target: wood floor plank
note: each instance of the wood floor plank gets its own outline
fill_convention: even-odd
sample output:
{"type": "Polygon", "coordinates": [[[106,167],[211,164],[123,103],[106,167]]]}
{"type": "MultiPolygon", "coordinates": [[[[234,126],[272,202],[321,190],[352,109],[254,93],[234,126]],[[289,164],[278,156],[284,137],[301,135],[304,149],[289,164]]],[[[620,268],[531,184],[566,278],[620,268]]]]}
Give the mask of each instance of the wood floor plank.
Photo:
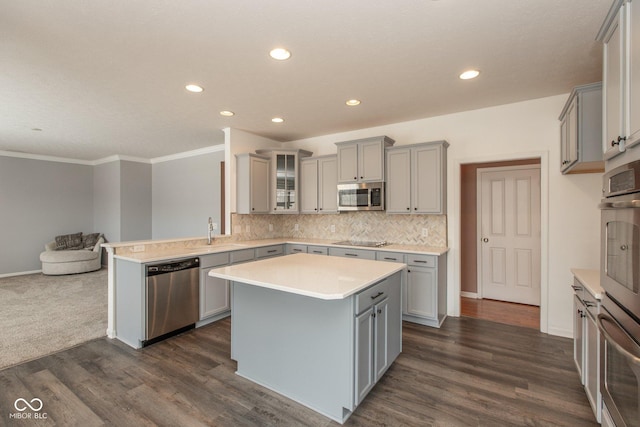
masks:
{"type": "MultiPolygon", "coordinates": [[[[0,371],[0,425],[11,425],[8,415],[16,398],[43,395],[51,421],[59,424],[137,426],[155,425],[166,426],[337,426],[335,422],[301,405],[235,374],[236,363],[230,359],[230,319],[223,320],[135,351],[117,340],[97,339],[65,351],[0,371]]],[[[573,364],[571,340],[546,335],[532,329],[463,317],[447,319],[439,329],[404,322],[403,327],[403,352],[348,420],[344,426],[510,426],[516,425],[597,426],[573,364]]]]}

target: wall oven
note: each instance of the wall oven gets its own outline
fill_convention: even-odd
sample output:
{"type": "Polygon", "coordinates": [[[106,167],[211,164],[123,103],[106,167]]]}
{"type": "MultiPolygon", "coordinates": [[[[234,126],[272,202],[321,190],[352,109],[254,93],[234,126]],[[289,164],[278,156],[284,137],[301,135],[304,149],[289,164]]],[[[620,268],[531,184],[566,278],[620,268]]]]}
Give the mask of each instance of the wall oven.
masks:
{"type": "Polygon", "coordinates": [[[605,292],[602,302],[602,311],[598,316],[598,325],[602,335],[600,372],[602,397],[607,410],[616,427],[640,427],[640,160],[611,170],[605,174],[603,191],[605,198],[600,205],[601,213],[601,284],[605,292]]]}
{"type": "Polygon", "coordinates": [[[338,211],[379,211],[384,210],[384,182],[370,182],[367,183],[339,184],[337,187],[338,211]]]}

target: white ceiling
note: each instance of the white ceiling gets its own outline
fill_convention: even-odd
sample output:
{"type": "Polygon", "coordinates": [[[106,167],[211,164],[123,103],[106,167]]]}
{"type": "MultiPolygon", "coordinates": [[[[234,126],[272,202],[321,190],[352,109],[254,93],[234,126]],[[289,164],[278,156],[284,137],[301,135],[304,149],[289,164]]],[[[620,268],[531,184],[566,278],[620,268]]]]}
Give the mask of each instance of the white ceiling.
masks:
{"type": "Polygon", "coordinates": [[[90,160],[119,155],[154,158],[223,143],[222,127],[238,128],[280,141],[293,140],[566,93],[574,86],[601,80],[602,48],[594,39],[612,0],[227,0],[0,0],[0,150],[90,160]],[[285,46],[293,53],[290,60],[278,63],[267,56],[270,48],[285,46]],[[459,81],[458,74],[468,68],[481,69],[481,76],[472,81],[459,81]],[[187,92],[183,85],[194,82],[206,88],[200,95],[187,92]],[[359,107],[348,107],[343,103],[352,97],[363,100],[359,107]],[[237,114],[230,118],[218,116],[219,110],[232,110],[237,114]],[[270,123],[274,115],[286,118],[283,124],[270,123]]]}

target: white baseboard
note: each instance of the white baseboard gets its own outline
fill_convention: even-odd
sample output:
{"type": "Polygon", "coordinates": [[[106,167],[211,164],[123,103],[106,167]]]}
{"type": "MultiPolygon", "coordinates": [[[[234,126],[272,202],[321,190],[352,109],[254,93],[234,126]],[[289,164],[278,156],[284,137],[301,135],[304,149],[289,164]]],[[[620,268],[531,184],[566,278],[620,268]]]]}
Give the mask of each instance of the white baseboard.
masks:
{"type": "Polygon", "coordinates": [[[477,293],[461,291],[461,293],[460,291],[461,297],[476,299],[481,299],[478,295],[477,293]]]}
{"type": "Polygon", "coordinates": [[[572,329],[568,329],[553,327],[549,327],[547,332],[549,335],[553,335],[568,338],[573,338],[573,331],[572,329]]]}
{"type": "Polygon", "coordinates": [[[12,273],[0,274],[0,278],[11,277],[25,275],[41,273],[43,271],[41,270],[35,270],[31,271],[19,272],[12,273]]]}

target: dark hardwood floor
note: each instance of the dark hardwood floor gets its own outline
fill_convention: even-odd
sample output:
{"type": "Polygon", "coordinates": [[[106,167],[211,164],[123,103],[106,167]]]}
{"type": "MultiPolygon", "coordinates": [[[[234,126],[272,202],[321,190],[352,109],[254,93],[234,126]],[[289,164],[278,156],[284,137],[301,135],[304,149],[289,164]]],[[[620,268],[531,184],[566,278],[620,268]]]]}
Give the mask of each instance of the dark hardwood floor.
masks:
{"type": "Polygon", "coordinates": [[[531,328],[538,330],[540,329],[540,307],[488,299],[476,299],[461,297],[461,315],[474,318],[483,319],[506,324],[531,328]]]}
{"type": "MultiPolygon", "coordinates": [[[[106,425],[125,426],[157,425],[164,426],[332,426],[338,424],[300,405],[234,374],[235,364],[230,358],[230,319],[221,321],[136,351],[115,340],[97,339],[68,350],[0,371],[0,425],[83,426],[106,425]],[[13,404],[18,398],[42,400],[47,419],[26,421],[8,417],[17,411],[13,404]]],[[[596,424],[572,360],[572,343],[569,339],[544,335],[532,329],[461,317],[447,319],[441,330],[404,322],[403,327],[403,352],[385,375],[345,424],[349,426],[542,426],[588,426],[596,424]]]]}

